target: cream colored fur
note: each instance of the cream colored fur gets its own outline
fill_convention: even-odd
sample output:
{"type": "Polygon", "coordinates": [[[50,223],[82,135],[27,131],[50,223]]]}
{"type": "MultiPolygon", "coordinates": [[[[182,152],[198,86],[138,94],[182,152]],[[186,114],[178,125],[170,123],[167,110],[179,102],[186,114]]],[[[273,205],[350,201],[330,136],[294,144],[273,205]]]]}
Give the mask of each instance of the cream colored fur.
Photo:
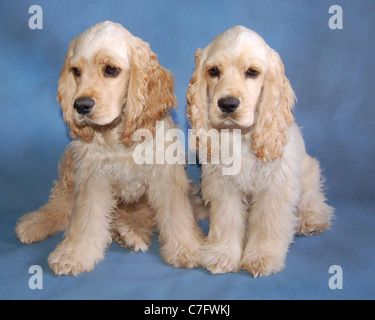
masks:
{"type": "MultiPolygon", "coordinates": [[[[229,164],[202,164],[202,195],[205,202],[210,208],[210,228],[207,240],[201,250],[203,266],[213,273],[223,273],[236,271],[242,268],[255,276],[268,275],[284,269],[288,249],[296,233],[303,235],[312,235],[328,229],[334,210],[325,203],[322,178],[318,161],[306,154],[304,143],[300,130],[295,123],[292,113],[295,97],[284,71],[284,66],[278,54],[266,44],[262,38],[254,32],[243,27],[238,26],[221,33],[205,50],[197,50],[195,59],[196,67],[187,92],[187,114],[193,129],[242,129],[241,169],[238,175],[222,175],[222,168],[229,164]],[[240,101],[238,108],[233,113],[225,113],[218,106],[219,98],[234,97],[240,101]]],[[[196,149],[196,144],[193,140],[192,146],[196,149]]]]}
{"type": "MultiPolygon", "coordinates": [[[[166,262],[176,267],[192,268],[199,264],[200,230],[195,221],[189,197],[189,182],[183,165],[135,164],[132,154],[138,143],[131,140],[136,129],[147,129],[154,133],[156,121],[164,121],[165,131],[176,127],[169,113],[170,109],[175,107],[173,76],[160,65],[147,43],[132,35],[120,25],[110,22],[103,22],[92,27],[73,40],[68,51],[59,82],[58,97],[66,123],[70,127],[73,140],[66,150],[59,165],[59,180],[55,184],[48,203],[37,211],[26,214],[18,222],[15,232],[22,242],[29,243],[42,240],[65,229],[64,239],[48,257],[49,265],[57,275],[67,274],[74,275],[92,270],[97,262],[103,259],[106,250],[113,239],[134,250],[146,251],[149,247],[154,226],[160,232],[161,252],[166,262]],[[95,105],[89,114],[79,114],[73,106],[76,98],[88,97],[95,100],[95,105]],[[112,77],[104,73],[109,66],[118,69],[119,73],[112,77]]],[[[159,147],[153,138],[149,143],[154,150],[159,147]]]]}

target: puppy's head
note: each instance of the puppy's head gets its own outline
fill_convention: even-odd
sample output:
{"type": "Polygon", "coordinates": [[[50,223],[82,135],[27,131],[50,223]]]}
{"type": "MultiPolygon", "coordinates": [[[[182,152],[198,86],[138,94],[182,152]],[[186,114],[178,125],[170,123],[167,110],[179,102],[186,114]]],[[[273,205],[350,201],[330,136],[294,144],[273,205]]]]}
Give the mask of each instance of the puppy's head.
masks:
{"type": "Polygon", "coordinates": [[[193,128],[207,130],[211,128],[221,129],[226,128],[236,128],[252,132],[252,142],[251,147],[262,161],[271,161],[282,156],[287,136],[287,130],[293,122],[292,110],[294,102],[294,94],[284,73],[284,67],[278,54],[268,46],[260,36],[252,31],[243,27],[238,26],[230,29],[216,37],[210,45],[203,50],[197,50],[195,60],[196,67],[191,79],[187,95],[187,114],[193,128]]]}
{"type": "Polygon", "coordinates": [[[132,133],[139,128],[146,128],[152,130],[154,121],[161,119],[169,108],[174,107],[175,99],[173,91],[173,78],[169,72],[161,67],[157,60],[156,56],[150,49],[148,44],[130,34],[125,28],[118,24],[106,21],[92,27],[74,39],[71,43],[61,73],[57,95],[63,111],[64,119],[71,130],[73,136],[89,141],[93,138],[95,130],[118,125],[122,126],[119,137],[127,145],[132,143],[132,133]]]}

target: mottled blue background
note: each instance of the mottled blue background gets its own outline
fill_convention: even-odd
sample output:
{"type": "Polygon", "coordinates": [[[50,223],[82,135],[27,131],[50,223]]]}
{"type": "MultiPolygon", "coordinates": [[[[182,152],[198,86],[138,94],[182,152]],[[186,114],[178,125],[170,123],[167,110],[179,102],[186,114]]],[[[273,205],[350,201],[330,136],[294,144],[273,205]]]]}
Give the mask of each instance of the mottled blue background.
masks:
{"type": "MultiPolygon", "coordinates": [[[[226,299],[277,298],[375,298],[374,277],[375,178],[373,173],[375,158],[375,89],[374,55],[375,51],[375,2],[371,0],[350,1],[254,0],[228,0],[184,1],[162,0],[92,1],[54,0],[20,1],[0,0],[0,229],[0,298],[155,298],[226,299]],[[173,112],[173,116],[183,129],[187,131],[185,94],[194,66],[194,51],[207,45],[219,33],[235,25],[243,25],[258,32],[282,57],[288,77],[298,97],[295,113],[296,121],[302,128],[308,152],[320,160],[326,179],[328,202],[337,208],[335,220],[331,231],[313,238],[297,238],[288,257],[286,270],[276,275],[262,279],[254,279],[243,272],[221,276],[212,276],[201,268],[193,270],[174,269],[164,264],[158,253],[158,244],[155,238],[149,253],[133,254],[113,244],[104,261],[91,273],[74,278],[53,276],[46,262],[47,256],[61,239],[61,235],[30,246],[21,245],[14,237],[13,230],[16,220],[25,212],[33,210],[46,202],[53,180],[57,178],[57,163],[69,139],[56,98],[58,78],[69,43],[74,37],[92,25],[103,20],[111,20],[122,24],[135,35],[149,42],[162,65],[175,74],[175,88],[181,109],[173,112]],[[331,264],[341,264],[344,270],[344,290],[334,292],[328,288],[328,269],[331,264]],[[28,267],[33,264],[42,265],[44,272],[44,290],[32,291],[28,288],[28,267]],[[344,30],[330,30],[328,8],[334,4],[342,5],[344,15],[344,30]],[[35,3],[43,8],[43,30],[29,30],[29,7],[35,3]]],[[[200,172],[195,166],[188,166],[189,173],[195,180],[200,172]]],[[[207,230],[207,223],[202,226],[207,230]]]]}

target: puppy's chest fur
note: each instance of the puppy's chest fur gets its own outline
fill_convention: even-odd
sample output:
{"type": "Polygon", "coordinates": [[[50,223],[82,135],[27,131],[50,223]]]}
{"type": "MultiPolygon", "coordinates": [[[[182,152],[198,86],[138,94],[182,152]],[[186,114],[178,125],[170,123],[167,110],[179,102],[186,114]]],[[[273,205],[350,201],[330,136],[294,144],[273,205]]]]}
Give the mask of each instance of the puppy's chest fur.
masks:
{"type": "Polygon", "coordinates": [[[241,156],[241,168],[239,173],[235,175],[222,176],[230,183],[235,186],[241,191],[245,194],[253,194],[258,192],[267,188],[272,178],[272,174],[278,165],[279,161],[276,160],[275,163],[270,164],[266,164],[257,158],[251,148],[248,140],[244,139],[242,143],[241,156]]]}
{"type": "Polygon", "coordinates": [[[72,145],[75,157],[75,167],[76,175],[84,175],[81,180],[89,177],[89,175],[98,176],[102,179],[106,179],[110,185],[115,196],[128,203],[137,201],[147,191],[148,182],[152,177],[154,173],[151,165],[140,165],[134,162],[133,153],[135,146],[126,147],[120,143],[116,138],[116,134],[104,136],[102,135],[96,135],[92,143],[84,143],[80,141],[73,142],[72,145]]]}
{"type": "Polygon", "coordinates": [[[290,133],[288,133],[288,143],[286,144],[283,157],[270,162],[264,162],[257,158],[254,151],[251,148],[251,139],[249,134],[242,136],[241,145],[240,161],[241,165],[239,172],[234,175],[222,175],[224,167],[232,166],[232,163],[215,165],[203,165],[204,175],[209,178],[210,174],[215,176],[226,184],[233,186],[237,190],[241,192],[245,195],[253,195],[266,189],[273,185],[278,185],[282,186],[284,183],[293,184],[294,182],[296,189],[302,178],[302,165],[305,153],[304,143],[299,128],[294,124],[290,129],[290,133]]]}
{"type": "Polygon", "coordinates": [[[243,135],[241,143],[241,153],[235,156],[240,157],[240,169],[238,173],[233,175],[223,175],[223,169],[226,167],[231,167],[239,164],[237,160],[227,163],[222,163],[215,165],[209,164],[203,166],[204,175],[209,176],[212,174],[218,176],[226,184],[230,185],[245,195],[251,195],[259,192],[267,188],[269,185],[277,168],[280,167],[281,163],[280,159],[275,161],[272,163],[265,163],[258,159],[250,148],[251,142],[250,137],[244,136],[243,135]]]}

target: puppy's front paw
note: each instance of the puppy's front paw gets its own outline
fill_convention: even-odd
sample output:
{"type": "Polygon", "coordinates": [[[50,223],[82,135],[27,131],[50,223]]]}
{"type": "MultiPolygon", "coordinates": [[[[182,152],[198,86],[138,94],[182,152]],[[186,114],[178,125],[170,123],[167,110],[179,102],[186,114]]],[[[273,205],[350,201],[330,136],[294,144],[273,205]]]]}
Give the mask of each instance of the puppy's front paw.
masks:
{"type": "Polygon", "coordinates": [[[237,272],[239,269],[240,256],[235,254],[229,250],[225,250],[221,247],[216,247],[212,245],[203,246],[201,250],[202,262],[203,267],[208,270],[213,274],[220,274],[233,272],[237,272]]]}
{"type": "Polygon", "coordinates": [[[257,277],[265,276],[281,271],[285,266],[284,259],[278,257],[266,256],[248,255],[244,256],[241,262],[241,269],[245,270],[256,278],[257,277]]]}
{"type": "Polygon", "coordinates": [[[87,256],[87,252],[79,254],[73,250],[71,251],[63,246],[59,245],[56,250],[49,255],[48,260],[50,268],[54,271],[56,275],[67,275],[76,276],[79,274],[92,271],[95,265],[95,261],[87,256]]]}
{"type": "Polygon", "coordinates": [[[54,271],[56,275],[60,276],[61,275],[66,275],[77,276],[78,274],[91,271],[93,269],[93,265],[91,268],[85,268],[80,261],[78,261],[73,257],[66,254],[61,256],[56,256],[52,254],[51,254],[48,260],[49,260],[49,264],[50,268],[54,271]]]}
{"type": "Polygon", "coordinates": [[[199,266],[201,262],[199,251],[200,245],[199,241],[195,241],[190,244],[190,246],[184,245],[180,243],[175,246],[171,247],[170,245],[163,245],[160,250],[163,257],[166,262],[174,267],[190,269],[199,266]]]}

